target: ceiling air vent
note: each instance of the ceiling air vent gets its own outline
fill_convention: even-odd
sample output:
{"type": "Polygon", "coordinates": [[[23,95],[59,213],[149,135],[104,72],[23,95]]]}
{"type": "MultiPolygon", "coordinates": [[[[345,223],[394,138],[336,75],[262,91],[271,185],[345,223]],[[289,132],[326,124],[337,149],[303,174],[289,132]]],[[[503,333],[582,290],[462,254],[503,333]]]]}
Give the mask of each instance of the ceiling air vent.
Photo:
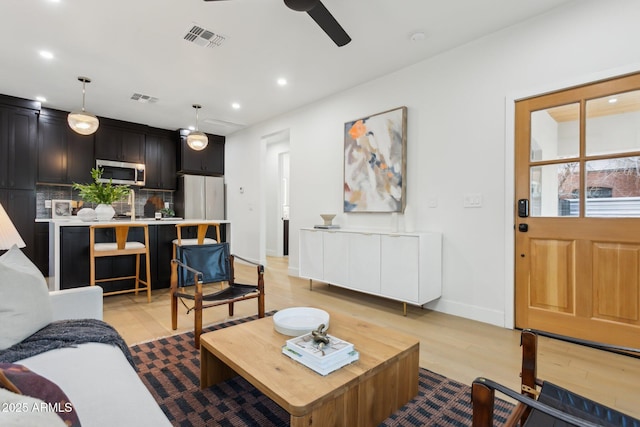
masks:
{"type": "Polygon", "coordinates": [[[131,97],[132,100],[137,101],[141,103],[154,103],[158,102],[158,98],[149,96],[150,95],[145,95],[138,93],[134,93],[131,97]]]}
{"type": "Polygon", "coordinates": [[[202,47],[211,47],[211,48],[220,46],[226,39],[226,37],[220,34],[217,34],[209,30],[205,29],[201,27],[194,23],[188,30],[183,39],[196,44],[202,47]]]}

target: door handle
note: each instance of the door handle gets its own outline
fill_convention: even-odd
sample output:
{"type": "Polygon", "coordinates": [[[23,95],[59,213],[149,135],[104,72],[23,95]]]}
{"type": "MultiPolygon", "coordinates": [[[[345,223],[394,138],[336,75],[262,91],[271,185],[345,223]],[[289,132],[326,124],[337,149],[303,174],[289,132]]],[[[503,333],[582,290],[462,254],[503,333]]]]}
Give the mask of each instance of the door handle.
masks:
{"type": "Polygon", "coordinates": [[[521,232],[527,232],[528,230],[528,224],[519,224],[518,226],[518,230],[521,232]]]}

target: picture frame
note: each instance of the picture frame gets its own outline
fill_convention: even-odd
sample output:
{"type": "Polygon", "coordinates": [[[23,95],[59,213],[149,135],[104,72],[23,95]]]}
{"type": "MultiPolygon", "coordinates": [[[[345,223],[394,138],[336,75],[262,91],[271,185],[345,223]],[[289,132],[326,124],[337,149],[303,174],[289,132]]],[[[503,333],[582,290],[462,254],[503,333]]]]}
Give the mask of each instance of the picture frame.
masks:
{"type": "Polygon", "coordinates": [[[52,200],[51,205],[51,210],[52,218],[56,219],[57,218],[70,218],[72,214],[72,200],[52,200]]]}
{"type": "Polygon", "coordinates": [[[406,182],[407,106],[397,108],[346,122],[344,126],[344,171],[343,200],[344,212],[404,212],[406,204],[406,182]]]}

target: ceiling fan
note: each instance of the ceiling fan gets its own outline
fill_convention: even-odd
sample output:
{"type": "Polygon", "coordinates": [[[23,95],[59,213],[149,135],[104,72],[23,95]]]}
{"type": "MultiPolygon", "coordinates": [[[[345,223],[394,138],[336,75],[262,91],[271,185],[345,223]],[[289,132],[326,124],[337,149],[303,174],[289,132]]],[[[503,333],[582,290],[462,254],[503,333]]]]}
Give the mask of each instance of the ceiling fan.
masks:
{"type": "MultiPolygon", "coordinates": [[[[327,9],[320,0],[284,0],[285,5],[294,11],[307,12],[311,17],[322,29],[339,47],[347,44],[351,41],[350,37],[327,9]]],[[[203,0],[206,1],[222,1],[220,0],[203,0]]]]}

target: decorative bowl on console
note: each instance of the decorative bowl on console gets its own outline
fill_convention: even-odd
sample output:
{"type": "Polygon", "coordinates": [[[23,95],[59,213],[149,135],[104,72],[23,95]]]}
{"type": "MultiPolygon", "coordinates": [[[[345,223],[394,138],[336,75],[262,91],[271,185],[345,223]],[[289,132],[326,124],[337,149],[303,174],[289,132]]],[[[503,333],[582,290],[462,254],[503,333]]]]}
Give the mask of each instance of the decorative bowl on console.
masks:
{"type": "Polygon", "coordinates": [[[324,222],[324,225],[332,225],[332,221],[336,215],[334,214],[323,214],[319,215],[321,216],[324,222]]]}

